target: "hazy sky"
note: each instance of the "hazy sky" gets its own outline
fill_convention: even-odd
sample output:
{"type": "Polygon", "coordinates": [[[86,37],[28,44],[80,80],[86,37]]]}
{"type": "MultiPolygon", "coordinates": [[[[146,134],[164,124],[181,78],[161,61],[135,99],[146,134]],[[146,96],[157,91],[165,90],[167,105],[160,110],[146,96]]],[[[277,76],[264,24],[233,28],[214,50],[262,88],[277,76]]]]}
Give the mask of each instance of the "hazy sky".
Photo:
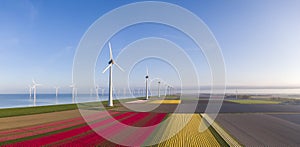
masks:
{"type": "MultiPolygon", "coordinates": [[[[43,85],[42,89],[48,89],[57,85],[67,89],[72,81],[72,66],[76,48],[81,38],[91,24],[104,14],[117,7],[137,1],[119,1],[115,0],[109,1],[90,0],[86,1],[56,0],[41,1],[17,0],[0,0],[0,93],[26,92],[27,88],[33,78],[43,85]]],[[[300,0],[250,0],[202,1],[203,0],[185,2],[172,0],[168,2],[184,7],[194,13],[206,23],[214,35],[220,46],[225,60],[227,85],[238,86],[244,85],[255,86],[300,86],[300,0]]],[[[159,37],[167,39],[179,44],[189,54],[197,69],[201,85],[209,85],[210,79],[210,72],[205,58],[189,38],[180,32],[167,26],[155,24],[143,24],[132,26],[120,32],[111,39],[115,57],[126,46],[135,40],[145,37],[159,37]]],[[[108,49],[106,45],[98,59],[96,70],[96,82],[100,85],[105,87],[107,80],[107,74],[100,74],[107,64],[108,49]]],[[[174,70],[170,70],[174,76],[167,76],[168,70],[168,64],[154,64],[159,61],[147,60],[144,64],[149,64],[150,73],[155,74],[164,69],[160,76],[171,83],[173,78],[177,76],[174,70]]],[[[141,62],[133,72],[134,76],[133,83],[139,86],[144,84],[145,66],[141,62]]]]}

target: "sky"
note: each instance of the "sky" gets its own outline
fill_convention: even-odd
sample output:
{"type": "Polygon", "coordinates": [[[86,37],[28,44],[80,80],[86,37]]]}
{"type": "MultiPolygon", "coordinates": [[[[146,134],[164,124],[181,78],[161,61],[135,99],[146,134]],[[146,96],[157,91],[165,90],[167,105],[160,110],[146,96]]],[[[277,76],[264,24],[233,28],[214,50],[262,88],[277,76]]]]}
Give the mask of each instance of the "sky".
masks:
{"type": "MultiPolygon", "coordinates": [[[[0,93],[26,93],[32,79],[42,84],[40,89],[45,92],[54,90],[54,86],[64,87],[66,93],[71,90],[69,86],[72,82],[72,73],[73,61],[77,46],[85,33],[95,21],[106,13],[120,6],[139,1],[120,1],[114,0],[110,1],[92,0],[65,1],[55,0],[48,1],[30,0],[0,0],[0,7],[0,93]]],[[[178,0],[166,1],[178,5],[190,11],[203,20],[215,37],[222,51],[226,69],[226,86],[300,86],[300,70],[299,66],[300,60],[300,0],[246,0],[208,1],[202,0],[185,2],[178,0]]],[[[194,63],[199,79],[200,85],[210,85],[211,79],[211,72],[204,55],[188,36],[172,27],[151,23],[131,26],[119,32],[110,39],[115,59],[121,51],[131,43],[139,39],[149,37],[160,37],[174,42],[184,49],[194,63]]],[[[130,77],[130,84],[137,87],[144,85],[144,77],[147,65],[151,77],[159,77],[174,85],[181,83],[176,70],[171,65],[157,59],[149,59],[140,62],[132,70],[130,77]]],[[[95,69],[96,84],[106,88],[108,79],[108,73],[102,74],[102,70],[107,66],[108,57],[109,56],[107,44],[99,55],[95,69]]]]}

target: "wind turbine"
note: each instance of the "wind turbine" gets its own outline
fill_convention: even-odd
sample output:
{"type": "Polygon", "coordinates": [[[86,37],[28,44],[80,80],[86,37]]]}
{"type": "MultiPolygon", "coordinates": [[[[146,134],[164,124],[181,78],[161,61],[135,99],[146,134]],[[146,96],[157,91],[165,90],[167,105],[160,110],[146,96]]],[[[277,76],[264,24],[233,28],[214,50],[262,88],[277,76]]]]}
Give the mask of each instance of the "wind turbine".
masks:
{"type": "Polygon", "coordinates": [[[72,88],[72,101],[74,104],[75,100],[75,95],[76,85],[74,83],[69,86],[72,88]]]}
{"type": "Polygon", "coordinates": [[[112,96],[113,92],[112,83],[113,85],[112,80],[112,70],[113,70],[112,68],[114,64],[122,71],[124,71],[114,60],[113,58],[112,49],[110,42],[109,43],[110,55],[110,59],[108,63],[109,65],[104,69],[102,73],[104,73],[109,69],[110,69],[109,78],[109,97],[108,106],[111,107],[113,106],[113,98],[112,96]]]}
{"type": "Polygon", "coordinates": [[[56,97],[58,97],[58,93],[59,87],[55,87],[54,86],[55,90],[56,97]]]}
{"type": "Polygon", "coordinates": [[[102,88],[99,88],[99,86],[95,86],[95,90],[97,101],[99,98],[99,94],[98,90],[102,88]]]}
{"type": "Polygon", "coordinates": [[[30,85],[28,85],[29,89],[29,97],[31,101],[32,95],[32,86],[30,85]]]}
{"type": "Polygon", "coordinates": [[[158,97],[160,97],[160,83],[162,82],[158,81],[158,97]]]}
{"type": "Polygon", "coordinates": [[[55,88],[56,102],[55,101],[56,105],[58,102],[58,98],[57,100],[58,96],[58,93],[59,87],[55,86],[57,87],[53,87],[55,88]]]}
{"type": "Polygon", "coordinates": [[[169,86],[166,82],[165,85],[165,96],[169,95],[168,94],[168,90],[169,86]]]}
{"type": "Polygon", "coordinates": [[[150,99],[149,98],[148,91],[148,77],[149,79],[148,67],[146,70],[146,77],[145,75],[146,81],[146,100],[150,99]]]}
{"type": "Polygon", "coordinates": [[[238,99],[238,90],[236,88],[236,99],[238,99]]]}
{"type": "Polygon", "coordinates": [[[106,89],[102,88],[102,96],[104,96],[104,90],[106,89]]]}
{"type": "Polygon", "coordinates": [[[36,103],[36,90],[37,86],[40,86],[42,84],[38,84],[33,80],[32,79],[33,84],[32,89],[33,87],[34,100],[34,106],[36,103]]]}

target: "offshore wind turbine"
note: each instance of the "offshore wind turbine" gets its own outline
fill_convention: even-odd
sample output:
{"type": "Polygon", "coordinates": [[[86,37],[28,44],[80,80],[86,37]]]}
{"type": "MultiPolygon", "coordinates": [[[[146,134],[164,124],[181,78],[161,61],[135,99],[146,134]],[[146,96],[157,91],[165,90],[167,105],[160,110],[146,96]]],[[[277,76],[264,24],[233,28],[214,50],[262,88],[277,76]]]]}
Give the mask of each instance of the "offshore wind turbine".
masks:
{"type": "Polygon", "coordinates": [[[106,89],[102,88],[102,96],[104,96],[104,90],[106,89]]]}
{"type": "Polygon", "coordinates": [[[76,88],[76,86],[73,82],[70,86],[72,89],[72,101],[74,104],[75,100],[75,94],[76,90],[75,92],[76,88]]]}
{"type": "Polygon", "coordinates": [[[32,95],[32,86],[30,85],[28,85],[29,89],[29,97],[31,101],[32,95]]]}
{"type": "Polygon", "coordinates": [[[42,84],[38,84],[33,80],[32,79],[33,84],[32,88],[33,88],[34,102],[34,106],[36,103],[36,90],[37,86],[40,86],[42,84]]]}
{"type": "Polygon", "coordinates": [[[113,106],[113,98],[112,96],[113,92],[112,83],[113,85],[112,80],[112,75],[113,65],[115,65],[122,71],[124,71],[114,60],[113,58],[112,49],[110,42],[109,42],[108,46],[109,44],[110,54],[110,59],[108,63],[108,66],[104,69],[102,73],[104,73],[109,69],[110,69],[109,76],[109,95],[108,106],[111,107],[113,106]]]}
{"type": "Polygon", "coordinates": [[[57,87],[53,87],[55,88],[56,102],[55,102],[57,105],[58,101],[58,93],[59,87],[55,86],[57,87]]]}
{"type": "Polygon", "coordinates": [[[100,86],[95,86],[95,90],[97,101],[99,98],[99,91],[97,90],[102,89],[98,87],[100,86]]]}
{"type": "Polygon", "coordinates": [[[145,80],[146,86],[146,100],[150,99],[149,98],[148,89],[148,77],[149,79],[148,67],[146,70],[146,77],[145,75],[146,81],[145,80]]]}
{"type": "Polygon", "coordinates": [[[59,87],[55,87],[54,86],[55,90],[56,97],[58,97],[58,95],[59,87]]]}

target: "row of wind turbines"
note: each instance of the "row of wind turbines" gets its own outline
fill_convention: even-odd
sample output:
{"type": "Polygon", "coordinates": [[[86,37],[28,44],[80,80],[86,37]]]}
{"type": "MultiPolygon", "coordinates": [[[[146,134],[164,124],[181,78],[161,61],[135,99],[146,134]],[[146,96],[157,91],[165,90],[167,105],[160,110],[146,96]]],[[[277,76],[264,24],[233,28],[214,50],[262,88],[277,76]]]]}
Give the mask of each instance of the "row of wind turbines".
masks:
{"type": "MultiPolygon", "coordinates": [[[[113,87],[112,78],[113,78],[112,74],[113,70],[113,66],[116,65],[119,70],[124,71],[124,69],[119,66],[115,61],[113,57],[111,44],[109,41],[108,46],[109,44],[110,58],[108,64],[108,66],[104,69],[102,73],[105,73],[109,68],[109,88],[108,101],[108,105],[109,107],[113,107],[113,87]]],[[[36,96],[37,86],[41,86],[41,84],[36,83],[34,79],[32,81],[32,85],[29,85],[29,88],[30,100],[32,96],[32,90],[33,92],[33,98],[34,104],[35,106],[36,100],[36,96]]],[[[149,74],[148,68],[146,69],[145,84],[145,99],[148,100],[149,98],[149,90],[148,86],[149,74]]],[[[77,91],[76,84],[74,83],[69,86],[72,88],[72,101],[74,104],[75,100],[75,96],[77,95],[77,91]]],[[[171,94],[171,92],[170,92],[172,87],[170,85],[166,84],[164,84],[168,86],[167,91],[166,89],[165,96],[167,93],[171,94]]],[[[160,97],[160,87],[161,81],[158,81],[158,97],[160,97]]],[[[55,93],[56,97],[58,96],[59,88],[61,88],[56,86],[55,89],[55,93]]],[[[98,98],[98,89],[99,89],[96,85],[96,95],[98,98]]],[[[103,90],[105,89],[102,89],[102,96],[103,94],[103,90]]]]}
{"type": "MultiPolygon", "coordinates": [[[[124,69],[122,68],[115,62],[113,57],[111,44],[109,41],[108,45],[109,45],[110,54],[110,58],[108,64],[108,66],[104,69],[102,73],[105,73],[109,68],[109,95],[108,106],[111,107],[113,106],[113,90],[112,86],[113,86],[112,80],[113,76],[112,75],[113,69],[113,65],[116,65],[119,70],[124,71],[124,69]]],[[[148,68],[146,69],[145,84],[145,91],[146,95],[145,98],[147,101],[149,98],[149,90],[148,86],[149,74],[148,68]]],[[[158,97],[160,97],[160,86],[161,82],[159,80],[158,85],[158,97]]],[[[169,85],[168,84],[169,94],[171,94],[171,90],[173,87],[169,85]]]]}

